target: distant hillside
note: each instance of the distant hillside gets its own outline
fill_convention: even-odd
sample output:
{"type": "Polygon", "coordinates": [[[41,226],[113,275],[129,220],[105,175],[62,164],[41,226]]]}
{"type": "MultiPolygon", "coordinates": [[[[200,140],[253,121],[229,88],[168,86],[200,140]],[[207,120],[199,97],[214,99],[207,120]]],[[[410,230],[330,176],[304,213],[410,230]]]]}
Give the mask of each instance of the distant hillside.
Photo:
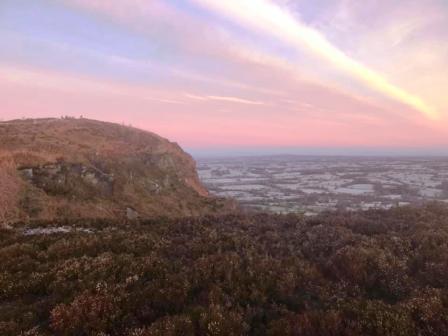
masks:
{"type": "Polygon", "coordinates": [[[168,216],[172,217],[204,214],[218,211],[224,205],[208,197],[207,190],[200,184],[196,171],[194,160],[177,145],[153,133],[115,124],[85,119],[40,119],[38,120],[20,120],[0,123],[0,222],[9,222],[26,219],[85,218],[129,218],[157,216],[168,216]]]}

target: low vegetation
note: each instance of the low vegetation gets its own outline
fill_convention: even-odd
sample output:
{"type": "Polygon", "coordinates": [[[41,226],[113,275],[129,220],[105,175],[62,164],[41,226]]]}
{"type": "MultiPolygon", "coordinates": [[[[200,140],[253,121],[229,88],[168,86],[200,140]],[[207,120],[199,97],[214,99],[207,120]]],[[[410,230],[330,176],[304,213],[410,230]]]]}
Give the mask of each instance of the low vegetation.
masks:
{"type": "Polygon", "coordinates": [[[0,231],[0,335],[124,335],[131,336],[164,335],[296,335],[304,336],[324,335],[448,335],[448,209],[437,204],[423,208],[398,208],[387,211],[370,211],[362,213],[334,213],[308,219],[291,215],[231,215],[178,220],[158,219],[136,222],[116,222],[109,220],[38,222],[0,231]]]}
{"type": "Polygon", "coordinates": [[[21,180],[17,177],[14,162],[11,156],[4,152],[0,151],[0,227],[6,226],[17,218],[19,212],[17,208],[18,198],[21,188],[21,180]]]}

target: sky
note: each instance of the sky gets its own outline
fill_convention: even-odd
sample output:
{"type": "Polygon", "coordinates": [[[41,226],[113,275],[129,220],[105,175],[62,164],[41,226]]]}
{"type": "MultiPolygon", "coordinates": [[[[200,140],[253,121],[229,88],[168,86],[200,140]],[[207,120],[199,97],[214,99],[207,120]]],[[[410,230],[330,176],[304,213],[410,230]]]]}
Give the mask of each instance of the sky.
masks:
{"type": "Polygon", "coordinates": [[[176,142],[195,155],[267,154],[293,153],[304,154],[389,154],[393,155],[430,154],[448,154],[448,1],[443,0],[92,0],[0,0],[0,119],[77,116],[126,124],[152,131],[176,142]]]}

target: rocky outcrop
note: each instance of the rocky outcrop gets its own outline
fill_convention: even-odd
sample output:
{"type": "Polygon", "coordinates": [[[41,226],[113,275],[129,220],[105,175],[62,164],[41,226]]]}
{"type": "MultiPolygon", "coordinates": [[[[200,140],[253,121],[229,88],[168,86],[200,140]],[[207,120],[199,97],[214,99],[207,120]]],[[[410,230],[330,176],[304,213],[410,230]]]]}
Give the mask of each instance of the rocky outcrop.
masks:
{"type": "Polygon", "coordinates": [[[198,178],[194,160],[177,145],[153,133],[115,124],[83,119],[42,119],[0,123],[0,153],[6,153],[13,162],[20,187],[17,192],[17,208],[21,218],[48,219],[74,217],[100,217],[113,218],[120,217],[132,219],[156,216],[172,216],[199,215],[218,211],[226,207],[223,203],[209,197],[207,191],[201,184],[198,178]]]}
{"type": "Polygon", "coordinates": [[[106,197],[113,194],[113,186],[114,179],[113,174],[108,174],[93,167],[78,163],[55,162],[57,163],[50,163],[40,166],[23,168],[19,167],[18,169],[24,179],[35,186],[43,190],[48,194],[55,195],[69,195],[79,197],[88,197],[89,192],[94,196],[101,196],[106,197]]]}

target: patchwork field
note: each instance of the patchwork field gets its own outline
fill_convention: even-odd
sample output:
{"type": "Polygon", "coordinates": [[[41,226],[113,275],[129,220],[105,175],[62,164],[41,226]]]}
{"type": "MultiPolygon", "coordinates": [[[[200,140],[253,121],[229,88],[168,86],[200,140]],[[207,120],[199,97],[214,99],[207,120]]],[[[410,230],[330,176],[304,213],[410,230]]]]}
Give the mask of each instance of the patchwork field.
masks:
{"type": "Polygon", "coordinates": [[[273,211],[280,213],[301,212],[309,216],[328,210],[363,210],[375,208],[385,209],[397,206],[416,205],[435,200],[448,202],[448,158],[410,158],[322,157],[286,156],[273,156],[271,157],[258,157],[198,159],[198,169],[200,178],[212,193],[219,196],[234,198],[247,207],[273,211]]]}

